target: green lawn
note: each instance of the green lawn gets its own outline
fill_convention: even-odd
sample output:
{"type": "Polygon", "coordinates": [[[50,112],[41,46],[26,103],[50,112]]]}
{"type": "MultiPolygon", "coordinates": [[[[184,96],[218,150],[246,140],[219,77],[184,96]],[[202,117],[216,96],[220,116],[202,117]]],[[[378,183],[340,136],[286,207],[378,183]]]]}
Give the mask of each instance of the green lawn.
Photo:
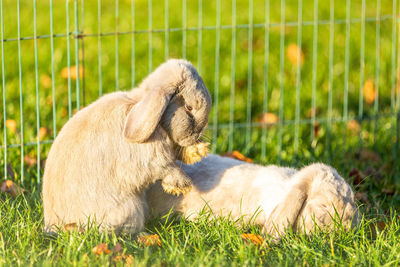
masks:
{"type": "MultiPolygon", "coordinates": [[[[314,0],[302,1],[301,49],[304,54],[303,63],[299,68],[288,53],[289,45],[298,44],[298,1],[287,0],[285,4],[285,27],[281,30],[281,1],[269,1],[270,12],[265,13],[268,2],[253,0],[252,20],[249,20],[249,1],[237,0],[236,27],[232,27],[234,19],[231,1],[222,1],[219,9],[215,1],[202,1],[200,17],[199,1],[152,1],[151,11],[147,1],[134,1],[134,11],[130,0],[102,1],[99,20],[97,1],[69,2],[54,0],[52,13],[48,1],[38,1],[36,11],[37,51],[34,38],[35,30],[33,1],[20,0],[20,47],[18,42],[17,1],[2,0],[3,38],[0,59],[4,69],[0,67],[2,120],[0,124],[0,170],[4,177],[8,168],[14,170],[16,182],[22,180],[27,192],[15,199],[0,193],[1,216],[0,227],[0,265],[48,264],[66,265],[79,264],[112,264],[112,255],[97,257],[92,252],[93,247],[105,241],[111,249],[120,242],[125,254],[132,254],[136,264],[226,265],[331,264],[398,265],[400,261],[399,245],[399,224],[400,154],[396,146],[399,130],[400,95],[397,85],[397,54],[398,24],[393,23],[393,1],[365,1],[365,32],[362,27],[362,0],[351,1],[349,17],[351,22],[346,28],[346,1],[319,1],[317,40],[314,47],[314,0]],[[349,233],[319,233],[309,239],[300,235],[290,235],[277,245],[270,244],[267,250],[243,243],[239,235],[245,232],[260,233],[259,229],[253,226],[239,228],[224,220],[207,224],[206,216],[195,223],[180,220],[162,225],[159,221],[149,223],[147,232],[160,234],[162,247],[140,247],[132,238],[101,235],[91,228],[87,233],[72,233],[50,238],[42,234],[43,222],[40,195],[40,180],[46,155],[56,134],[77,108],[92,102],[102,94],[132,88],[152,69],[170,57],[185,57],[197,67],[213,97],[213,106],[206,138],[213,141],[213,149],[217,154],[236,149],[262,164],[277,163],[299,167],[316,160],[332,164],[352,185],[355,176],[348,175],[358,171],[363,182],[355,188],[365,219],[359,229],[349,233]],[[374,101],[367,102],[362,92],[366,80],[371,80],[378,94],[374,101]],[[84,79],[67,78],[65,68],[77,65],[77,57],[81,70],[84,64],[84,79]],[[278,120],[267,126],[258,125],[259,117],[265,111],[276,115],[278,120]],[[36,136],[42,126],[41,143],[37,144],[36,136]],[[76,21],[78,21],[80,38],[76,39],[76,21]],[[67,10],[69,14],[69,36],[66,24],[67,10]],[[271,24],[265,31],[265,22],[268,17],[271,24]],[[49,37],[52,24],[55,38],[49,37]],[[397,29],[393,41],[393,24],[397,29]],[[330,10],[334,18],[330,25],[330,10]],[[373,230],[377,224],[383,229],[373,230]],[[119,6],[116,20],[116,2],[119,6]],[[168,2],[168,14],[164,11],[168,2]],[[312,117],[313,106],[316,110],[312,117]]],[[[396,2],[396,15],[400,4],[396,2]]]]}
{"type": "MultiPolygon", "coordinates": [[[[326,265],[398,265],[400,261],[399,248],[400,217],[396,214],[384,215],[379,207],[374,205],[374,211],[369,212],[368,219],[364,219],[359,228],[349,233],[340,230],[336,233],[326,233],[320,232],[311,237],[289,234],[277,245],[266,242],[260,247],[242,242],[241,233],[260,233],[260,229],[254,226],[237,227],[232,223],[224,219],[208,222],[206,213],[195,223],[184,220],[169,221],[162,223],[155,221],[148,225],[147,232],[159,234],[161,242],[161,247],[156,246],[148,247],[136,243],[134,238],[127,236],[116,237],[112,234],[100,234],[92,227],[85,233],[72,232],[62,233],[56,238],[45,236],[42,231],[42,216],[40,196],[38,192],[30,192],[24,197],[20,196],[16,199],[1,197],[0,248],[0,264],[5,266],[14,265],[77,265],[81,266],[112,265],[116,255],[132,255],[135,263],[140,266],[153,264],[165,266],[187,265],[223,265],[227,266],[260,265],[326,265]],[[118,242],[123,248],[122,252],[98,256],[91,250],[100,243],[106,243],[111,250],[118,242]]],[[[395,205],[398,201],[385,199],[389,203],[395,205]]],[[[123,266],[123,260],[117,264],[123,266]]]]}

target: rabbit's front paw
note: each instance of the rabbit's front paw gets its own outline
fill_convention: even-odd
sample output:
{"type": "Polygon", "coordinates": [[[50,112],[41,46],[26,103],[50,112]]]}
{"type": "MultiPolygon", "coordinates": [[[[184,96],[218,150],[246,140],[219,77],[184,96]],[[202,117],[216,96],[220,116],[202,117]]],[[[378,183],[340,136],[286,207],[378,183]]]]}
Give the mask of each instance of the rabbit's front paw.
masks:
{"type": "Polygon", "coordinates": [[[162,184],[164,191],[170,194],[176,195],[185,194],[189,192],[191,190],[192,186],[191,180],[185,175],[186,176],[169,176],[163,179],[162,184]]]}
{"type": "Polygon", "coordinates": [[[178,159],[185,163],[186,164],[193,164],[197,162],[201,161],[202,157],[206,157],[208,153],[209,149],[208,150],[209,143],[197,143],[197,144],[190,146],[185,147],[181,147],[179,150],[178,159]]]}

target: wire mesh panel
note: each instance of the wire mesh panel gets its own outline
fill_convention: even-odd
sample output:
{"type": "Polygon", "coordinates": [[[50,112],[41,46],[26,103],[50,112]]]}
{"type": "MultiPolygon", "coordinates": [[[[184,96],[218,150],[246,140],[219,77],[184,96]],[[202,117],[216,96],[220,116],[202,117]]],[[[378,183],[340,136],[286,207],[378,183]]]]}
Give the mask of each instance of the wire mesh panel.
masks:
{"type": "Polygon", "coordinates": [[[121,0],[109,1],[44,1],[28,0],[8,1],[0,0],[1,30],[1,95],[2,125],[0,162],[5,178],[13,174],[15,179],[35,184],[40,182],[45,159],[51,144],[65,122],[79,110],[104,94],[118,90],[128,90],[138,84],[143,77],[168,58],[186,58],[198,68],[213,97],[213,106],[206,138],[212,141],[212,151],[217,153],[238,150],[261,162],[280,162],[297,164],[315,160],[325,160],[331,162],[345,162],[348,153],[366,147],[399,159],[400,90],[398,83],[398,13],[400,9],[397,0],[355,1],[282,0],[278,1],[239,0],[195,1],[180,0],[148,1],[121,0]]]}

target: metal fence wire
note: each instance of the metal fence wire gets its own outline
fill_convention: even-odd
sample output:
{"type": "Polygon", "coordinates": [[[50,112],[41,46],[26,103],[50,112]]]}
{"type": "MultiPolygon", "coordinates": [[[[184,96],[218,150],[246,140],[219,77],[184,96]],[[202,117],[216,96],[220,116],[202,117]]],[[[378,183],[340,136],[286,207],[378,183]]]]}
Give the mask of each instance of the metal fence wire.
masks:
{"type": "Polygon", "coordinates": [[[144,1],[124,0],[72,1],[0,0],[1,34],[1,109],[3,113],[1,127],[1,151],[0,162],[5,178],[12,176],[21,182],[40,183],[45,158],[52,142],[63,125],[75,112],[104,94],[117,90],[129,90],[158,65],[169,58],[187,58],[197,67],[213,97],[213,107],[206,136],[211,140],[213,152],[238,150],[260,162],[286,162],[320,160],[345,160],[347,153],[365,148],[388,154],[395,159],[399,159],[400,91],[398,50],[400,25],[398,19],[400,8],[396,0],[324,0],[287,0],[275,1],[267,0],[197,1],[177,0],[144,1]]]}

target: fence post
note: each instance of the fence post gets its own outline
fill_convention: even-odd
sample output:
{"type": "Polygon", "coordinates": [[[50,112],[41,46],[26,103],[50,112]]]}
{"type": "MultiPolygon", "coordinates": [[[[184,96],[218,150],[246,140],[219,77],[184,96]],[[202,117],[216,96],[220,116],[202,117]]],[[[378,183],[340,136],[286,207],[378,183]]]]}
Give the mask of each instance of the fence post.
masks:
{"type": "Polygon", "coordinates": [[[20,0],[17,0],[17,15],[18,37],[18,64],[19,72],[18,70],[19,76],[19,92],[20,98],[19,96],[20,104],[20,117],[21,123],[20,121],[21,129],[21,140],[20,147],[21,159],[20,157],[21,165],[21,184],[25,183],[24,182],[24,130],[24,126],[23,105],[23,98],[22,77],[22,66],[21,57],[22,59],[21,50],[21,40],[20,27],[21,29],[20,22],[20,0]]]}
{"type": "Polygon", "coordinates": [[[3,121],[4,151],[4,179],[6,180],[8,175],[7,174],[7,159],[8,161],[7,154],[7,131],[6,122],[7,118],[6,107],[6,96],[5,75],[5,58],[4,60],[5,55],[4,50],[4,33],[3,12],[3,0],[0,0],[0,13],[1,35],[1,52],[2,60],[1,64],[2,72],[2,87],[3,95],[2,93],[3,99],[3,121]]]}
{"type": "Polygon", "coordinates": [[[221,0],[217,0],[216,26],[216,34],[215,57],[215,69],[214,92],[214,105],[213,128],[213,132],[212,151],[214,154],[216,150],[216,146],[218,131],[218,120],[219,88],[219,70],[220,42],[221,20],[221,0]]]}

